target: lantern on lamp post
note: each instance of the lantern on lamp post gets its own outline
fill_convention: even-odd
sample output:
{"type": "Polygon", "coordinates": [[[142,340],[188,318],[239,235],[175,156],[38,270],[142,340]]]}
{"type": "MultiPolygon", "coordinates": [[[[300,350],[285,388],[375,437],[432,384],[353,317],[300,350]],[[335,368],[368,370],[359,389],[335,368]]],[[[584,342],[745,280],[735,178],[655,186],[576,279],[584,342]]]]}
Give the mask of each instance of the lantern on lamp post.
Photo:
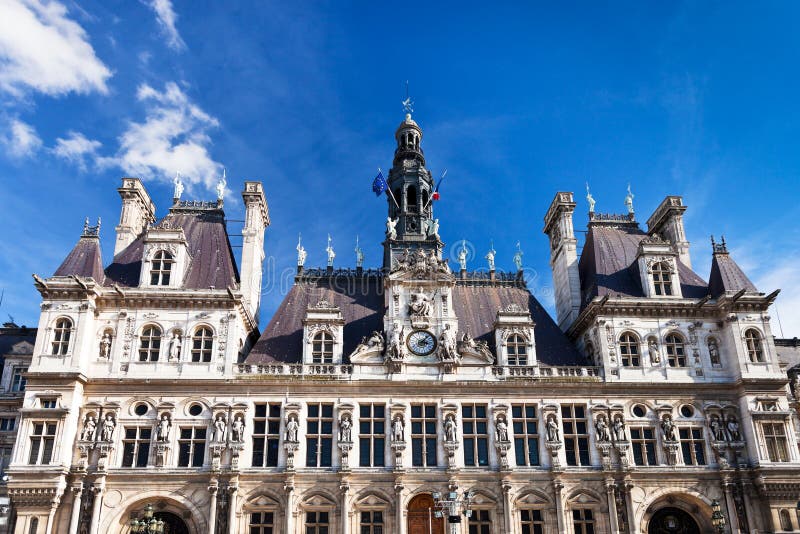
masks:
{"type": "Polygon", "coordinates": [[[446,517],[452,534],[458,533],[458,524],[461,523],[461,514],[470,519],[472,512],[470,508],[474,494],[470,491],[465,491],[460,495],[456,491],[451,491],[444,494],[437,492],[432,493],[435,509],[434,515],[438,518],[446,517]]]}
{"type": "Polygon", "coordinates": [[[131,534],[164,534],[164,522],[154,516],[153,507],[151,504],[147,504],[139,515],[138,517],[131,518],[129,525],[131,534]]]}

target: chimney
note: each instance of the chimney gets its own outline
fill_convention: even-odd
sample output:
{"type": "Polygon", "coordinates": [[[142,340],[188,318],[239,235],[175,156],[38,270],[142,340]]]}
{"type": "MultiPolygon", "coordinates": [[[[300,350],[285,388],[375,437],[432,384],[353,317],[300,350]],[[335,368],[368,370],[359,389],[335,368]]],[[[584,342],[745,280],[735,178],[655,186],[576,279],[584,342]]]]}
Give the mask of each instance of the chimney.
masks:
{"type": "Polygon", "coordinates": [[[558,326],[565,332],[577,318],[580,310],[580,283],[577,254],[577,241],[575,237],[572,216],[576,205],[571,192],[558,192],[551,204],[544,219],[545,226],[543,231],[549,236],[551,253],[550,264],[553,275],[558,326]]]}
{"type": "Polygon", "coordinates": [[[241,268],[241,289],[246,306],[257,325],[259,319],[260,297],[263,273],[264,247],[264,232],[270,223],[268,207],[263,191],[262,182],[246,181],[242,196],[246,209],[244,226],[242,232],[243,238],[241,268]]]}
{"type": "Polygon", "coordinates": [[[673,251],[678,254],[680,261],[691,269],[691,262],[689,250],[689,243],[686,238],[682,216],[687,208],[683,205],[681,196],[667,196],[661,203],[647,221],[648,231],[648,235],[658,234],[663,238],[671,242],[673,251]]]}
{"type": "Polygon", "coordinates": [[[120,221],[116,229],[117,236],[114,251],[114,257],[130,245],[147,227],[151,223],[155,221],[155,207],[139,178],[124,177],[121,186],[118,190],[122,201],[120,221]]]}

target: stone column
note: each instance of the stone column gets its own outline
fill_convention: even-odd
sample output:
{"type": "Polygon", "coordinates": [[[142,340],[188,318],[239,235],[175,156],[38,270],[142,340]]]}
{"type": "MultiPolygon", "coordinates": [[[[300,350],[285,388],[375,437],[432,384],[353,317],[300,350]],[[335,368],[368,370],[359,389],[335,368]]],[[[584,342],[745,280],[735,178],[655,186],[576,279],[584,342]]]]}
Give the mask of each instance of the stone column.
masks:
{"type": "Polygon", "coordinates": [[[730,530],[734,534],[739,534],[741,531],[732,492],[731,483],[727,480],[723,481],[723,486],[725,498],[726,510],[726,517],[730,530]]]}
{"type": "Polygon", "coordinates": [[[286,500],[287,505],[285,509],[285,534],[293,534],[293,523],[294,505],[293,501],[294,487],[292,483],[288,482],[284,486],[287,495],[286,500]]]}
{"type": "Polygon", "coordinates": [[[99,525],[101,518],[101,512],[104,487],[104,479],[97,479],[92,487],[92,491],[94,494],[92,516],[90,528],[90,534],[99,534],[99,525]]]}
{"type": "Polygon", "coordinates": [[[51,507],[48,514],[45,533],[48,534],[52,534],[53,530],[54,522],[54,517],[60,503],[60,498],[58,495],[51,503],[51,507]]]}
{"type": "Polygon", "coordinates": [[[350,486],[346,483],[342,483],[340,486],[341,492],[341,504],[340,508],[341,512],[341,534],[348,534],[350,529],[349,528],[349,506],[348,499],[350,486]]]}
{"type": "Polygon", "coordinates": [[[238,486],[234,485],[228,487],[229,494],[228,505],[228,529],[230,534],[236,534],[238,531],[235,524],[238,501],[238,486]]]}
{"type": "Polygon", "coordinates": [[[215,534],[216,526],[217,504],[217,493],[219,488],[216,484],[212,482],[208,489],[210,496],[208,527],[208,534],[215,534]]]}
{"type": "Polygon", "coordinates": [[[82,497],[83,485],[82,481],[76,485],[72,485],[71,489],[73,494],[73,499],[69,530],[69,534],[78,534],[82,497]]]}
{"type": "Polygon", "coordinates": [[[615,485],[613,480],[607,479],[605,482],[608,504],[610,529],[612,534],[620,534],[618,517],[615,494],[615,485]]]}
{"type": "Polygon", "coordinates": [[[502,482],[503,498],[503,502],[504,522],[505,532],[509,534],[513,532],[512,503],[512,488],[511,484],[507,482],[502,482]]]}
{"type": "Polygon", "coordinates": [[[556,511],[558,528],[558,532],[566,532],[565,523],[564,512],[562,498],[563,483],[559,480],[553,480],[554,494],[554,498],[556,506],[556,511]]]}
{"type": "Polygon", "coordinates": [[[397,525],[396,532],[399,534],[407,534],[407,526],[404,520],[404,507],[403,503],[404,489],[403,485],[396,482],[395,487],[396,497],[395,501],[396,505],[396,519],[397,525]]]}
{"type": "Polygon", "coordinates": [[[633,484],[626,480],[625,487],[625,503],[626,505],[628,526],[630,534],[640,534],[639,525],[635,518],[632,494],[633,484]]]}

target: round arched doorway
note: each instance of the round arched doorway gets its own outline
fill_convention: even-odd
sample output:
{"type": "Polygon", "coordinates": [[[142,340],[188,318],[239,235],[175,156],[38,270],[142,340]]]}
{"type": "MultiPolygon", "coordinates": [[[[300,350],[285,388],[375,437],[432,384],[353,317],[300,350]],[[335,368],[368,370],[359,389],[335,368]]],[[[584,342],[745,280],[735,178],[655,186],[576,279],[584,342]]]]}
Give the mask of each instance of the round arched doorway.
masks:
{"type": "Polygon", "coordinates": [[[416,496],[409,501],[407,512],[407,534],[444,534],[444,524],[442,518],[436,518],[434,514],[435,510],[434,501],[431,494],[424,493],[416,496]]]}
{"type": "Polygon", "coordinates": [[[670,507],[659,509],[655,512],[650,520],[648,528],[648,534],[700,534],[701,531],[695,519],[687,512],[678,508],[670,507]]]}
{"type": "Polygon", "coordinates": [[[178,516],[170,512],[156,512],[154,515],[156,519],[161,519],[164,523],[164,534],[189,534],[188,528],[184,521],[178,516]]]}

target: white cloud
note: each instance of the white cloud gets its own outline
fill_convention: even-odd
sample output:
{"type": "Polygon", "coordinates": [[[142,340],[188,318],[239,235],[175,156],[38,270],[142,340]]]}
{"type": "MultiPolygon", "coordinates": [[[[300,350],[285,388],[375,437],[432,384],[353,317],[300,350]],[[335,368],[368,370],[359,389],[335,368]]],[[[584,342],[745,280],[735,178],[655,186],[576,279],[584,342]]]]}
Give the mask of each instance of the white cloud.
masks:
{"type": "Polygon", "coordinates": [[[0,143],[5,146],[7,153],[14,158],[24,158],[32,155],[41,147],[42,143],[34,127],[16,118],[12,118],[5,125],[4,131],[0,132],[0,143]]]}
{"type": "Polygon", "coordinates": [[[180,51],[186,48],[185,44],[177,30],[176,25],[177,16],[170,0],[150,0],[148,3],[149,7],[155,12],[159,25],[167,40],[167,45],[174,50],[180,51]]]}
{"type": "Polygon", "coordinates": [[[800,338],[800,286],[797,282],[800,278],[800,254],[790,254],[777,258],[765,258],[763,271],[753,281],[759,291],[769,293],[777,289],[782,289],[772,310],[772,328],[774,336],[791,338],[796,336],[800,338]]]}
{"type": "Polygon", "coordinates": [[[82,170],[86,170],[86,162],[88,158],[97,159],[97,150],[103,145],[98,141],[89,139],[79,132],[70,131],[66,138],[56,138],[56,144],[52,150],[55,155],[75,164],[82,170]]]}
{"type": "Polygon", "coordinates": [[[107,93],[106,81],[111,75],[111,71],[98,59],[85,31],[80,25],[68,17],[67,8],[57,1],[35,0],[0,0],[0,90],[21,98],[30,89],[54,96],[75,92],[84,94],[95,91],[107,93]]]}
{"type": "Polygon", "coordinates": [[[126,130],[119,138],[120,146],[118,153],[112,158],[97,158],[97,163],[102,166],[117,166],[127,173],[132,173],[146,179],[158,179],[171,181],[176,172],[180,172],[185,183],[190,186],[200,184],[210,189],[215,185],[222,171],[222,165],[213,160],[208,150],[211,140],[207,133],[209,129],[219,126],[218,121],[194,104],[176,83],[166,83],[163,93],[144,83],[138,88],[137,99],[145,105],[146,115],[143,122],[130,122],[126,130]]]}

